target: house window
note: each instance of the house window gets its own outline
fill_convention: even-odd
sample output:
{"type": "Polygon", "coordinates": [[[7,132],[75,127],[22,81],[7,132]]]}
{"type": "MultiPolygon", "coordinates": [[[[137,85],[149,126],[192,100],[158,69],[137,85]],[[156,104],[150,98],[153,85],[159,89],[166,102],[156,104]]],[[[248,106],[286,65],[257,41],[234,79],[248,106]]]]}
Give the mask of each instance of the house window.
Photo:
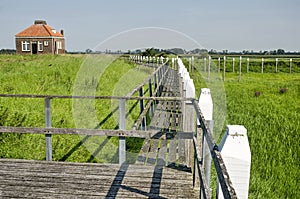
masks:
{"type": "Polygon", "coordinates": [[[49,46],[48,41],[44,41],[44,46],[48,46],[48,44],[49,46]]]}
{"type": "Polygon", "coordinates": [[[38,51],[43,51],[43,42],[40,42],[39,40],[38,45],[38,51]]]}
{"type": "Polygon", "coordinates": [[[26,41],[22,41],[22,51],[30,51],[30,42],[26,41]]]}

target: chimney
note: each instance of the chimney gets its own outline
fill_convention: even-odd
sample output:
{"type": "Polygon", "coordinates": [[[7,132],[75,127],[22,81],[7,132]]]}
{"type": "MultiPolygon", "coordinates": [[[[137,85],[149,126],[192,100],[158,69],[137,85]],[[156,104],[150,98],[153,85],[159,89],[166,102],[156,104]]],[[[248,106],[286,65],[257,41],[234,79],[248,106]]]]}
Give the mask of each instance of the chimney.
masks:
{"type": "Polygon", "coordinates": [[[34,23],[36,25],[47,25],[46,21],[44,20],[35,20],[34,23]]]}
{"type": "Polygon", "coordinates": [[[62,30],[60,31],[61,35],[65,36],[64,35],[64,30],[62,30]]]}

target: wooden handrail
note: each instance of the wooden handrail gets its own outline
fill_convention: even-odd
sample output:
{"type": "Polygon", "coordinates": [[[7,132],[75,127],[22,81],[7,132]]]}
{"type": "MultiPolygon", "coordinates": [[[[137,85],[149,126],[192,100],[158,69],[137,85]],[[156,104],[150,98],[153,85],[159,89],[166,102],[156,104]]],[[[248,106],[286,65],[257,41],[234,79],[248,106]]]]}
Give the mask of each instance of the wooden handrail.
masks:
{"type": "MultiPolygon", "coordinates": [[[[221,186],[223,192],[224,198],[233,199],[237,199],[237,196],[235,190],[231,181],[224,162],[220,152],[216,143],[215,142],[202,113],[199,106],[197,101],[193,99],[193,104],[202,130],[207,142],[216,170],[218,179],[221,186]]],[[[198,164],[198,153],[196,156],[197,162],[198,164]]],[[[197,150],[195,150],[195,153],[197,153],[197,150]]]]}
{"type": "Polygon", "coordinates": [[[45,95],[25,94],[0,94],[0,97],[13,98],[36,98],[43,99],[47,98],[52,99],[113,99],[117,100],[121,99],[132,100],[139,100],[141,99],[146,100],[150,100],[169,101],[190,101],[194,100],[194,98],[176,97],[146,97],[132,96],[128,97],[124,96],[82,96],[62,95],[45,95]]]}

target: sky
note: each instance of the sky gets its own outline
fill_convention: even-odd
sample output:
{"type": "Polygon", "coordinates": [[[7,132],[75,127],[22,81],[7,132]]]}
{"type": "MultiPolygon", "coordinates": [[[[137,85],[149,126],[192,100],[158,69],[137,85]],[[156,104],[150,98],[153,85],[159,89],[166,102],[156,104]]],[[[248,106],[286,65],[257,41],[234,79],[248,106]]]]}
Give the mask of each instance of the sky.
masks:
{"type": "Polygon", "coordinates": [[[58,30],[64,29],[67,51],[84,51],[88,49],[98,50],[109,49],[131,50],[137,48],[147,47],[164,48],[180,47],[188,50],[198,48],[214,49],[218,51],[226,50],[233,51],[251,50],[258,51],[281,49],[288,51],[300,51],[300,0],[294,0],[246,0],[216,0],[212,1],[194,0],[154,0],[150,1],[138,0],[87,0],[83,1],[61,0],[0,0],[0,48],[15,49],[15,34],[30,26],[37,19],[44,19],[52,27],[58,30]]]}

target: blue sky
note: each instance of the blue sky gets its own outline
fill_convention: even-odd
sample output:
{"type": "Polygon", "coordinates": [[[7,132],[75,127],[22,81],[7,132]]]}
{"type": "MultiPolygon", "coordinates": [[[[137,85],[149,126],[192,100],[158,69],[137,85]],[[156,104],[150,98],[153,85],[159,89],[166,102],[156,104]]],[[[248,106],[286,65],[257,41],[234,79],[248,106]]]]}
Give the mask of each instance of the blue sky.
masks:
{"type": "MultiPolygon", "coordinates": [[[[300,0],[285,1],[281,0],[259,0],[245,1],[241,0],[213,1],[191,0],[180,1],[176,0],[154,0],[150,1],[138,0],[87,0],[83,1],[59,0],[0,0],[0,22],[1,26],[0,37],[0,48],[15,48],[14,35],[32,24],[35,19],[45,19],[49,25],[58,30],[64,29],[66,38],[66,48],[70,51],[78,51],[90,48],[94,49],[100,43],[116,34],[133,29],[139,29],[145,27],[156,27],[182,33],[196,41],[204,48],[220,50],[227,49],[231,51],[252,50],[269,50],[282,48],[288,51],[300,51],[300,0]]],[[[164,43],[165,37],[160,39],[161,47],[154,43],[155,37],[144,32],[144,36],[149,42],[153,41],[153,47],[169,48],[175,46],[194,49],[194,45],[181,45],[175,37],[166,38],[174,42],[173,46],[168,42],[164,43]]],[[[122,46],[126,49],[131,47],[122,46]]]]}

